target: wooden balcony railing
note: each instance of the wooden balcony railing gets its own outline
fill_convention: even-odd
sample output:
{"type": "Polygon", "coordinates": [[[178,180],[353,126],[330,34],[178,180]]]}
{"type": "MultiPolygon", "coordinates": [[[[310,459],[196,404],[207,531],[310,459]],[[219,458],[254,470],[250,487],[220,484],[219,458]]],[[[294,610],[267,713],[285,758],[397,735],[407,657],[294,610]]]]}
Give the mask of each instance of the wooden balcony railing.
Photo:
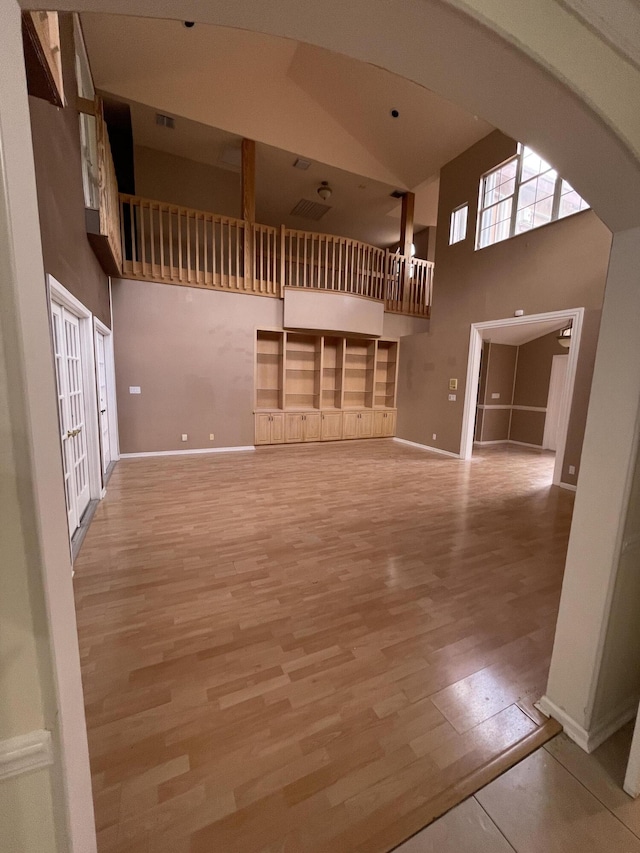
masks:
{"type": "Polygon", "coordinates": [[[429,317],[433,277],[433,263],[404,257],[359,241],[337,236],[262,225],[154,200],[120,194],[120,216],[123,259],[122,268],[124,277],[282,298],[285,287],[308,288],[352,294],[384,302],[386,311],[429,317]]]}

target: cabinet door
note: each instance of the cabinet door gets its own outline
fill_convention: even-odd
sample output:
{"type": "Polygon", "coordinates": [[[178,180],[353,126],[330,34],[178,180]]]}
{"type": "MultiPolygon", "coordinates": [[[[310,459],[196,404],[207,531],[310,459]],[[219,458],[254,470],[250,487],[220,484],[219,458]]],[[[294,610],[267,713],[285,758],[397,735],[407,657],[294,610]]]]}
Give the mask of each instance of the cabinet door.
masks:
{"type": "Polygon", "coordinates": [[[319,412],[304,415],[304,441],[319,441],[321,438],[321,416],[319,412]]]}
{"type": "Polygon", "coordinates": [[[343,416],[341,412],[332,412],[322,414],[322,421],[321,436],[322,440],[337,440],[342,439],[342,420],[343,416]]]}
{"type": "Polygon", "coordinates": [[[374,437],[381,437],[385,435],[386,419],[386,412],[378,411],[374,411],[374,424],[373,433],[374,437]]]}
{"type": "Polygon", "coordinates": [[[285,416],[285,442],[303,442],[303,425],[302,414],[286,413],[285,416]]]}
{"type": "Polygon", "coordinates": [[[271,443],[284,443],[285,439],[284,420],[284,414],[275,413],[271,415],[271,443]]]}
{"type": "Polygon", "coordinates": [[[255,445],[271,443],[271,415],[267,414],[255,414],[255,445]]]}
{"type": "Polygon", "coordinates": [[[394,436],[396,432],[396,412],[386,412],[385,415],[384,425],[384,429],[383,436],[394,436]]]}
{"type": "Polygon", "coordinates": [[[343,417],[343,433],[342,437],[345,439],[350,439],[358,437],[358,431],[359,421],[358,412],[344,412],[343,417]]]}
{"type": "Polygon", "coordinates": [[[373,411],[362,411],[360,413],[358,431],[358,436],[362,438],[373,437],[373,411]]]}

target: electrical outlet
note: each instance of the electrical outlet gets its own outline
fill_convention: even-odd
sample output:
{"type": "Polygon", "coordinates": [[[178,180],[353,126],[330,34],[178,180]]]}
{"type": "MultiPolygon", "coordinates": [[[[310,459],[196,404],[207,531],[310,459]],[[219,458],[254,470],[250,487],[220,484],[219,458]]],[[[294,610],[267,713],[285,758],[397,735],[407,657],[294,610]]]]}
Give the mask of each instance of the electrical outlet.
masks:
{"type": "Polygon", "coordinates": [[[209,437],[210,441],[213,441],[214,439],[214,433],[210,433],[209,437]]]}
{"type": "Polygon", "coordinates": [[[432,440],[436,440],[437,439],[437,435],[435,434],[436,433],[432,434],[432,440]]]}
{"type": "Polygon", "coordinates": [[[186,434],[182,434],[181,436],[181,440],[184,442],[186,442],[188,439],[188,435],[186,434]]]}
{"type": "Polygon", "coordinates": [[[136,395],[141,394],[141,390],[140,386],[129,386],[129,392],[130,394],[134,394],[136,395]]]}
{"type": "Polygon", "coordinates": [[[455,394],[449,394],[448,396],[448,400],[451,401],[456,401],[457,397],[457,395],[455,394]]]}
{"type": "Polygon", "coordinates": [[[571,475],[575,475],[575,470],[576,472],[575,466],[571,465],[570,465],[568,469],[569,474],[571,475]]]}
{"type": "Polygon", "coordinates": [[[499,392],[495,392],[491,394],[491,399],[498,399],[500,398],[500,394],[499,392]]]}

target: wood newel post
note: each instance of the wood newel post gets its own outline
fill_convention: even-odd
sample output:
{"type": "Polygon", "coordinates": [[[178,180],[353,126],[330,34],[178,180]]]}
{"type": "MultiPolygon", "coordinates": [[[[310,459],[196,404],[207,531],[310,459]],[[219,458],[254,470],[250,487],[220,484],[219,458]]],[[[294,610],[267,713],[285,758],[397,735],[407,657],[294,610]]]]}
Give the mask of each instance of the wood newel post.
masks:
{"type": "Polygon", "coordinates": [[[255,221],[255,181],[256,145],[254,140],[243,139],[241,151],[241,185],[242,201],[241,218],[245,221],[244,234],[244,269],[245,289],[256,290],[255,277],[255,233],[254,229],[255,221]]]}

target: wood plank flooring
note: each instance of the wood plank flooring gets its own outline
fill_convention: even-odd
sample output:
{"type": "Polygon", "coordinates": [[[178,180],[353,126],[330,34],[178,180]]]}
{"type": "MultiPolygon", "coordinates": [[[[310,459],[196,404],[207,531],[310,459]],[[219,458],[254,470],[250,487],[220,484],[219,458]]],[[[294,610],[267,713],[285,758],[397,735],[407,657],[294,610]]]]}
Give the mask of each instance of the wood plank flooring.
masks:
{"type": "Polygon", "coordinates": [[[514,446],[484,449],[468,464],[383,440],[264,448],[247,453],[123,460],[117,466],[76,563],[75,586],[100,853],[308,853],[389,850],[489,780],[499,756],[520,756],[551,735],[531,705],[545,687],[574,495],[551,486],[552,456],[514,446]]]}

